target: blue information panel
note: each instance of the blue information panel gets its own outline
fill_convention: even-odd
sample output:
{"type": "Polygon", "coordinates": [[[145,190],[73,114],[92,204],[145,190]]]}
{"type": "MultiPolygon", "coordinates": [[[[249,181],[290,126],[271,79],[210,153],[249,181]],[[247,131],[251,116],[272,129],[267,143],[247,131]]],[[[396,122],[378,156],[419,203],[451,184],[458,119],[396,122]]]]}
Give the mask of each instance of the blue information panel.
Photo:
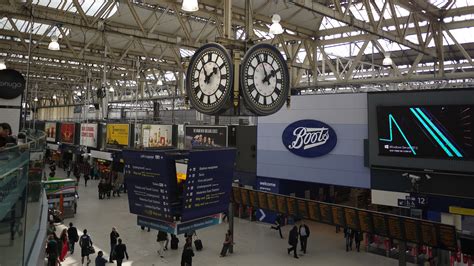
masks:
{"type": "Polygon", "coordinates": [[[170,187],[171,175],[175,179],[175,174],[170,167],[175,162],[168,159],[163,152],[153,151],[144,151],[124,150],[123,155],[125,162],[125,181],[127,185],[130,212],[142,216],[162,220],[172,221],[172,218],[169,201],[170,197],[170,187]]]}
{"type": "Polygon", "coordinates": [[[182,221],[187,221],[222,212],[228,210],[234,167],[234,163],[236,154],[235,149],[223,149],[220,150],[191,151],[189,155],[186,180],[185,182],[182,221]]]}

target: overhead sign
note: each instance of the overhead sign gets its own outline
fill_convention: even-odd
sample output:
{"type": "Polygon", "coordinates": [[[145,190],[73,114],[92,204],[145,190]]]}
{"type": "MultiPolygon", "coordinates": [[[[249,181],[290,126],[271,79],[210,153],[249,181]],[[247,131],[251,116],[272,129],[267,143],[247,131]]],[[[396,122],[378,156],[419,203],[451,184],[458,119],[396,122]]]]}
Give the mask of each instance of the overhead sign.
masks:
{"type": "Polygon", "coordinates": [[[80,138],[80,145],[90,147],[96,148],[97,146],[97,131],[98,127],[97,124],[91,123],[82,123],[81,125],[80,138]]]}
{"type": "Polygon", "coordinates": [[[106,133],[106,142],[108,145],[121,146],[127,146],[129,145],[130,129],[130,125],[128,124],[107,124],[106,133]]]}
{"type": "Polygon", "coordinates": [[[130,213],[154,219],[172,221],[171,207],[169,202],[171,195],[170,187],[171,175],[176,173],[170,173],[170,164],[175,162],[167,159],[163,152],[130,150],[123,150],[123,156],[125,163],[125,182],[127,185],[130,213]]]}
{"type": "Polygon", "coordinates": [[[235,149],[223,149],[218,150],[194,151],[190,152],[188,159],[187,175],[185,184],[182,221],[190,220],[213,214],[219,213],[228,210],[230,199],[230,194],[234,171],[234,165],[236,153],[235,149]]]}
{"type": "Polygon", "coordinates": [[[51,142],[55,142],[56,140],[56,122],[46,122],[45,124],[46,140],[51,142]]]}
{"type": "Polygon", "coordinates": [[[337,137],[335,131],[328,125],[320,121],[314,120],[299,120],[286,127],[282,135],[282,141],[285,147],[291,152],[296,155],[304,157],[319,157],[327,154],[333,150],[337,143],[337,137]]]}
{"type": "Polygon", "coordinates": [[[186,126],[185,131],[185,145],[186,149],[189,149],[197,147],[226,147],[228,143],[227,142],[227,135],[228,135],[226,126],[186,126]]]}
{"type": "Polygon", "coordinates": [[[22,74],[15,70],[11,69],[0,70],[0,98],[7,99],[12,99],[16,98],[22,94],[25,88],[25,80],[22,74]]]}
{"type": "Polygon", "coordinates": [[[172,125],[154,125],[148,124],[142,126],[142,139],[143,147],[147,148],[162,147],[168,147],[172,146],[172,125]]]}
{"type": "Polygon", "coordinates": [[[62,123],[60,129],[60,141],[61,143],[74,144],[75,123],[62,123]]]}

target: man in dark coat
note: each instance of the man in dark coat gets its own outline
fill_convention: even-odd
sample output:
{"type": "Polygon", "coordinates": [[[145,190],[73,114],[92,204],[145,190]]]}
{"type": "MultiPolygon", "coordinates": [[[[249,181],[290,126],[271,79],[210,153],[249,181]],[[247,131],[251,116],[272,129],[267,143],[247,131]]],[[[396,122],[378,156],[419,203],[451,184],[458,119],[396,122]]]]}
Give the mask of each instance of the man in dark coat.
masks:
{"type": "Polygon", "coordinates": [[[119,237],[118,242],[118,244],[116,245],[114,250],[115,258],[117,262],[117,266],[121,266],[124,259],[126,257],[127,261],[129,258],[126,248],[126,244],[122,244],[122,241],[119,237]]]}
{"type": "Polygon", "coordinates": [[[67,233],[68,231],[69,248],[71,256],[74,252],[74,247],[76,242],[78,242],[79,238],[77,229],[74,227],[72,221],[70,224],[69,222],[69,227],[67,233]]]}
{"type": "Polygon", "coordinates": [[[292,248],[288,248],[288,253],[289,255],[291,251],[294,251],[294,258],[299,258],[297,255],[298,234],[298,229],[296,225],[291,229],[291,230],[289,233],[289,238],[288,242],[291,247],[292,248]]]}
{"type": "Polygon", "coordinates": [[[278,214],[275,220],[275,225],[277,226],[271,226],[271,229],[274,229],[279,231],[279,234],[282,239],[283,239],[282,233],[281,231],[281,227],[283,223],[283,216],[280,214],[278,214]]]}
{"type": "Polygon", "coordinates": [[[118,232],[117,232],[115,227],[112,227],[112,232],[110,234],[110,240],[111,250],[109,258],[109,262],[112,263],[113,263],[114,255],[113,253],[116,245],[117,245],[117,240],[120,236],[118,232]]]}
{"type": "Polygon", "coordinates": [[[181,261],[181,266],[192,266],[192,258],[194,255],[194,253],[192,247],[192,239],[187,237],[185,245],[183,249],[181,261]]]}
{"type": "Polygon", "coordinates": [[[299,234],[301,246],[301,252],[302,250],[304,254],[306,254],[307,246],[307,241],[310,235],[310,231],[308,226],[303,222],[300,226],[299,229],[299,234]]]}

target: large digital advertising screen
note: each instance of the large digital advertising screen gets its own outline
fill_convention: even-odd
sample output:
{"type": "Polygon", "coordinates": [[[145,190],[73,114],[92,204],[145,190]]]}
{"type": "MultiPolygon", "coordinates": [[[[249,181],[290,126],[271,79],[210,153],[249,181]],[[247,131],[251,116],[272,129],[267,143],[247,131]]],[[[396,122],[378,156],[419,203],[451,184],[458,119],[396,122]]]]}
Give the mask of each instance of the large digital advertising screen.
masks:
{"type": "Polygon", "coordinates": [[[74,144],[75,136],[75,124],[73,123],[62,123],[60,129],[60,141],[61,143],[74,144]]]}
{"type": "Polygon", "coordinates": [[[379,155],[384,156],[393,156],[417,158],[427,158],[469,160],[474,159],[474,149],[473,145],[474,131],[474,105],[427,105],[423,106],[377,106],[377,124],[379,155]]]}
{"type": "Polygon", "coordinates": [[[46,122],[45,125],[46,140],[50,142],[56,142],[56,138],[57,126],[56,122],[46,122]]]}
{"type": "Polygon", "coordinates": [[[185,147],[188,149],[199,147],[226,147],[228,139],[227,134],[227,127],[223,126],[186,126],[185,133],[185,147]]]}
{"type": "Polygon", "coordinates": [[[98,125],[93,123],[82,123],[81,125],[80,138],[80,145],[90,147],[96,148],[98,143],[97,144],[98,134],[98,125]]]}
{"type": "Polygon", "coordinates": [[[130,125],[128,124],[107,124],[106,133],[106,141],[107,145],[118,146],[129,146],[130,130],[130,125]]]}
{"type": "Polygon", "coordinates": [[[173,138],[172,125],[160,125],[144,124],[142,127],[142,143],[144,148],[170,147],[173,145],[173,138]]]}

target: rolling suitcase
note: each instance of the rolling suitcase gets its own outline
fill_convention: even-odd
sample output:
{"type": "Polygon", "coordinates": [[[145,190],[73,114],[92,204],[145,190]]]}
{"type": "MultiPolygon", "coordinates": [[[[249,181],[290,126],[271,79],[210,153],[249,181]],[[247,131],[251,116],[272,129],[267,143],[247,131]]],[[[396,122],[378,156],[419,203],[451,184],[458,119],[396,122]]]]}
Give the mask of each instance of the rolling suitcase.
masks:
{"type": "Polygon", "coordinates": [[[203,248],[202,241],[200,239],[196,239],[194,242],[195,246],[197,251],[201,251],[203,248]]]}
{"type": "Polygon", "coordinates": [[[176,237],[172,237],[171,240],[171,249],[174,250],[178,249],[178,247],[179,239],[176,237]]]}

